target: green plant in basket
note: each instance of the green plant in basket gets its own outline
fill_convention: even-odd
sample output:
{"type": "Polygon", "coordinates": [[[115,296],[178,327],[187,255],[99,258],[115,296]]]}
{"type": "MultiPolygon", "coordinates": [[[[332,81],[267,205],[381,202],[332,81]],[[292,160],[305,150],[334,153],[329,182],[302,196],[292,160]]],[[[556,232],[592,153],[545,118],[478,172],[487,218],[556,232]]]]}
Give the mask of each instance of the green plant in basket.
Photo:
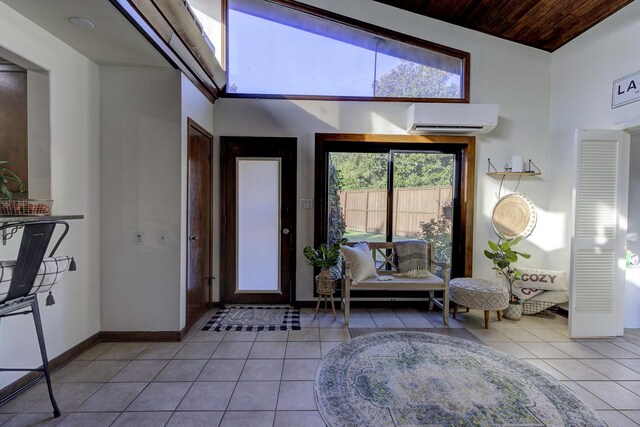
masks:
{"type": "Polygon", "coordinates": [[[5,197],[11,199],[13,196],[13,192],[8,188],[11,182],[18,184],[19,192],[24,192],[25,186],[21,178],[16,175],[13,171],[6,166],[10,162],[6,161],[0,160],[0,193],[5,197]]]}
{"type": "Polygon", "coordinates": [[[510,299],[511,303],[519,303],[519,300],[514,296],[513,289],[513,285],[515,281],[520,279],[521,273],[513,269],[511,264],[517,262],[519,256],[528,259],[532,256],[526,253],[520,252],[513,250],[514,246],[523,240],[519,237],[509,240],[501,236],[499,242],[488,241],[489,246],[489,250],[484,250],[485,256],[491,260],[494,265],[492,269],[496,271],[504,277],[508,283],[510,299]]]}
{"type": "Polygon", "coordinates": [[[340,258],[340,246],[348,240],[342,238],[341,240],[331,245],[327,245],[326,243],[321,244],[319,248],[316,249],[310,246],[306,246],[303,250],[303,253],[307,260],[307,264],[312,265],[310,266],[321,268],[322,270],[329,269],[337,265],[340,258]]]}

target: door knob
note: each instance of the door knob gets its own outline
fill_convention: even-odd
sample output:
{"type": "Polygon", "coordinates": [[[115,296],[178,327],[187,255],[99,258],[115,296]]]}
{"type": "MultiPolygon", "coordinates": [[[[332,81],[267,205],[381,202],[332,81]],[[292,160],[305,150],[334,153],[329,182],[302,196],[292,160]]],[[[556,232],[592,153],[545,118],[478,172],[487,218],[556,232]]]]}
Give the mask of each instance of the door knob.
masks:
{"type": "Polygon", "coordinates": [[[290,233],[290,229],[286,228],[285,229],[284,228],[282,232],[284,235],[288,235],[290,233]]]}
{"type": "Polygon", "coordinates": [[[189,235],[189,240],[194,241],[200,240],[199,239],[199,237],[195,235],[191,235],[190,237],[189,235]]]}

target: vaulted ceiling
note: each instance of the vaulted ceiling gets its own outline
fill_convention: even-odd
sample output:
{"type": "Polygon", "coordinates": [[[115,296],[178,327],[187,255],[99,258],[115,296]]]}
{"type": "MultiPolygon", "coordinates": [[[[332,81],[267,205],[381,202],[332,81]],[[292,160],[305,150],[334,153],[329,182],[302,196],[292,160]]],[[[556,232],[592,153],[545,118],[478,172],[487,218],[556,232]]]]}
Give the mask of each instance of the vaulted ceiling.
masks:
{"type": "Polygon", "coordinates": [[[436,19],[551,52],[557,49],[628,4],[634,0],[375,0],[375,1],[436,19]]]}

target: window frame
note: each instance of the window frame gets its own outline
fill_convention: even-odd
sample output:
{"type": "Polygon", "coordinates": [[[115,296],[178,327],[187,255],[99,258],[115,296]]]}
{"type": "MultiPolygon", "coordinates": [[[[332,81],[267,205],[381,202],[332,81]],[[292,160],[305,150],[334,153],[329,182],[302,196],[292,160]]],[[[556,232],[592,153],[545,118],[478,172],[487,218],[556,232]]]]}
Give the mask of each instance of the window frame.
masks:
{"type": "Polygon", "coordinates": [[[469,136],[390,135],[370,134],[339,134],[317,133],[315,137],[315,187],[314,232],[314,246],[317,247],[322,243],[326,242],[328,230],[327,212],[328,208],[328,156],[330,152],[350,152],[364,150],[363,152],[378,152],[392,150],[425,151],[440,151],[456,155],[455,181],[459,182],[459,192],[453,194],[454,208],[454,219],[459,221],[460,234],[454,237],[452,248],[452,256],[463,256],[462,262],[452,267],[451,278],[472,276],[473,245],[474,190],[475,186],[475,137],[469,136]]]}
{"type": "MultiPolygon", "coordinates": [[[[277,5],[289,8],[296,11],[343,25],[378,36],[404,43],[460,59],[463,67],[460,84],[462,97],[458,98],[430,98],[396,97],[329,96],[323,95],[291,95],[269,94],[227,93],[228,84],[221,93],[221,97],[234,98],[305,100],[352,101],[385,102],[411,102],[440,103],[470,103],[470,53],[405,34],[309,5],[304,4],[294,0],[263,0],[277,5]]],[[[222,0],[223,12],[223,27],[224,35],[223,40],[224,62],[223,67],[229,77],[228,61],[229,55],[229,0],[222,0]]]]}

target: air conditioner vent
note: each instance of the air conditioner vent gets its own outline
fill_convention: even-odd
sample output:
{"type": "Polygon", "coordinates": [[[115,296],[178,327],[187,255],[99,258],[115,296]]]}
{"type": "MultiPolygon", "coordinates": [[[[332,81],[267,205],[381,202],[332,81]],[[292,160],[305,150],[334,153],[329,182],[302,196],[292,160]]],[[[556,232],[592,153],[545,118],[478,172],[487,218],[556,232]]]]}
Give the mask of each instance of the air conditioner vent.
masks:
{"type": "Polygon", "coordinates": [[[472,135],[488,133],[497,125],[499,109],[498,105],[492,104],[414,104],[409,107],[407,115],[408,125],[408,133],[417,134],[435,134],[440,133],[466,135],[472,135]]]}

